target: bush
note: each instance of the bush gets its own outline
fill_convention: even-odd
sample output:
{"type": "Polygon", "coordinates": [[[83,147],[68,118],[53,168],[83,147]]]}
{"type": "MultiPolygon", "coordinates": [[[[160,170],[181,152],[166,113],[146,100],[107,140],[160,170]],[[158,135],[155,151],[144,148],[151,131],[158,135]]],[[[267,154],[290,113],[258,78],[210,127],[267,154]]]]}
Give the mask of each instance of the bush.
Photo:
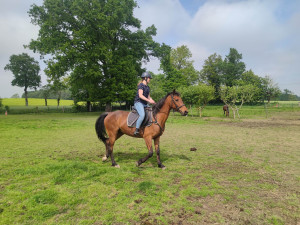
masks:
{"type": "Polygon", "coordinates": [[[83,105],[76,104],[72,105],[72,112],[86,112],[87,111],[86,106],[87,105],[83,105]]]}

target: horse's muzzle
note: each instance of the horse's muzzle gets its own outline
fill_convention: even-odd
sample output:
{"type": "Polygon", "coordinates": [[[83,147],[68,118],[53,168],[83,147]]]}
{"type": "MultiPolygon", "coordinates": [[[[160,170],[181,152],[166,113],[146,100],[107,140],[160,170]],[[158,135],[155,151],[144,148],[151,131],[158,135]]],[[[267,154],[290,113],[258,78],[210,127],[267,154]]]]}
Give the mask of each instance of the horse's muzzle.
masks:
{"type": "Polygon", "coordinates": [[[182,115],[185,116],[189,115],[188,114],[188,111],[184,111],[182,115]]]}

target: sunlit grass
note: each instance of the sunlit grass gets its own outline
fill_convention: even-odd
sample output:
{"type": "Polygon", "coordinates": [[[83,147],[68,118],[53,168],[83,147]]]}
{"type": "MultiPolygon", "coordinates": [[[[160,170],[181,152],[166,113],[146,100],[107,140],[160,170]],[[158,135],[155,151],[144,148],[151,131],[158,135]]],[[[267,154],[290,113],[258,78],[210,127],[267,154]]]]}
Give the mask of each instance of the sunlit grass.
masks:
{"type": "Polygon", "coordinates": [[[272,118],[267,119],[234,121],[230,119],[214,119],[194,117],[184,117],[171,113],[161,140],[161,159],[167,170],[158,169],[155,155],[139,168],[134,165],[136,161],[148,153],[143,139],[136,139],[124,136],[115,143],[115,159],[122,168],[118,169],[112,167],[110,162],[101,163],[101,158],[105,151],[104,146],[96,137],[94,125],[99,113],[67,114],[0,115],[0,224],[151,224],[248,224],[296,224],[299,219],[299,161],[300,137],[299,110],[288,112],[279,112],[272,118]],[[190,151],[190,147],[195,147],[198,151],[190,151]]]}
{"type": "MultiPolygon", "coordinates": [[[[2,104],[10,107],[17,106],[25,106],[25,99],[23,98],[5,98],[2,100],[2,104]]],[[[28,98],[28,106],[36,107],[37,106],[45,106],[45,100],[43,99],[32,98],[28,98]]],[[[74,104],[74,101],[72,100],[60,100],[60,105],[63,106],[70,106],[74,104]]],[[[50,106],[57,106],[57,100],[55,99],[48,99],[47,101],[47,105],[50,106]]]]}

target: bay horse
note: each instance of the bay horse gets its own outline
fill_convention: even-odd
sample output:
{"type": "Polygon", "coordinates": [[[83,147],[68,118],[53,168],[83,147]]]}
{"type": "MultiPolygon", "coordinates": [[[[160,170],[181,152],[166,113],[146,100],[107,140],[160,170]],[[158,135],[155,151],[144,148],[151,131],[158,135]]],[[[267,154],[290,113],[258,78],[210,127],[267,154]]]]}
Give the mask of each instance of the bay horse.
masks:
{"type": "Polygon", "coordinates": [[[224,105],[223,108],[224,114],[224,116],[226,111],[226,117],[229,117],[229,109],[228,105],[224,105]]]}
{"type": "Polygon", "coordinates": [[[113,148],[116,140],[120,138],[124,134],[133,137],[143,138],[145,142],[148,149],[148,155],[140,159],[136,162],[136,166],[139,166],[151,157],[153,156],[152,139],[154,140],[155,150],[156,151],[158,167],[162,168],[166,167],[160,162],[160,146],[159,148],[160,137],[163,133],[165,128],[165,124],[169,116],[170,110],[173,109],[181,113],[182,116],[186,116],[188,114],[188,110],[184,104],[181,98],[179,93],[175,91],[169,93],[156,104],[152,108],[153,113],[152,118],[153,123],[147,127],[141,128],[139,136],[134,136],[135,127],[128,127],[127,123],[128,111],[116,111],[107,113],[107,112],[100,115],[96,122],[95,127],[98,138],[105,144],[106,149],[106,153],[102,160],[102,161],[106,161],[109,157],[111,158],[112,166],[119,168],[121,167],[115,162],[113,154],[113,148]]]}

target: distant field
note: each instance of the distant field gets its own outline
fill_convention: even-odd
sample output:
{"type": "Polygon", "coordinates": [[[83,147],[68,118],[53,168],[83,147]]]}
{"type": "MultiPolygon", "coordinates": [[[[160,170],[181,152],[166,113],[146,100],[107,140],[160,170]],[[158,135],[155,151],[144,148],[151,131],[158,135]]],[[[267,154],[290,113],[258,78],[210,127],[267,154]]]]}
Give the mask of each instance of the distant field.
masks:
{"type": "MultiPolygon", "coordinates": [[[[27,108],[25,105],[25,98],[19,98],[13,99],[7,98],[2,100],[2,104],[5,106],[9,106],[9,112],[12,114],[42,113],[57,112],[72,112],[73,100],[61,100],[59,108],[57,105],[57,99],[48,99],[48,104],[47,108],[43,99],[28,98],[29,105],[27,108]]],[[[249,118],[258,118],[256,117],[266,118],[280,112],[293,111],[300,111],[299,102],[297,101],[282,101],[278,102],[271,102],[268,106],[267,104],[255,105],[244,105],[240,111],[240,115],[242,119],[249,118]]],[[[222,105],[207,105],[204,109],[202,113],[202,117],[224,117],[222,105]]],[[[189,116],[195,117],[199,117],[199,110],[195,107],[190,108],[188,105],[189,111],[189,116]]],[[[4,108],[0,109],[0,113],[3,113],[4,108]]],[[[232,112],[230,112],[230,118],[232,118],[232,112]]],[[[118,107],[119,103],[114,106],[118,107]]],[[[84,104],[83,102],[78,104],[84,104]]]]}
{"type": "MultiPolygon", "coordinates": [[[[2,104],[10,107],[15,106],[25,106],[25,99],[23,98],[5,98],[2,100],[2,104]]],[[[28,98],[28,105],[36,107],[37,106],[45,106],[45,101],[44,99],[28,98]]],[[[60,105],[63,106],[70,106],[74,104],[73,100],[60,100],[60,105]]],[[[48,106],[57,106],[57,100],[55,99],[49,99],[47,100],[48,106]]]]}

